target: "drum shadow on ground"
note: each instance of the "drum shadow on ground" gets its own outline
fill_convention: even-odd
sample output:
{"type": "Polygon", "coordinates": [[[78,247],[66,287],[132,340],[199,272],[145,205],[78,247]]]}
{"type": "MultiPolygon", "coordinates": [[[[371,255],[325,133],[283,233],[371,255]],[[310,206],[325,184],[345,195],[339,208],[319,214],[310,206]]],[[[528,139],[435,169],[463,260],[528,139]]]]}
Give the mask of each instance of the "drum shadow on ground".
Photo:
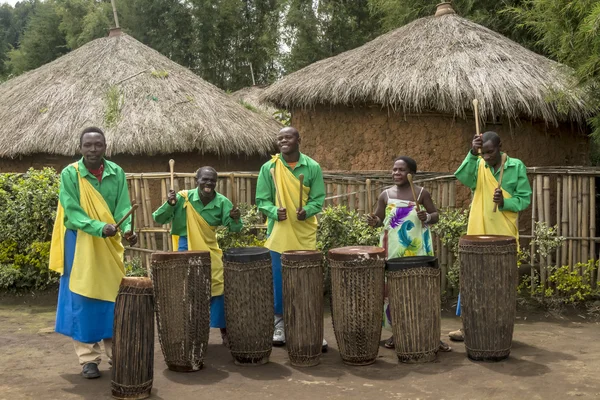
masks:
{"type": "MultiPolygon", "coordinates": [[[[111,393],[111,370],[107,371],[102,371],[102,376],[97,379],[85,379],[79,374],[63,374],[59,376],[74,386],[70,388],[63,388],[62,391],[75,395],[84,400],[95,400],[104,398],[108,399],[112,398],[111,393]]],[[[163,398],[157,395],[157,391],[153,387],[151,394],[151,399],[164,400],[163,398]]]]}
{"type": "Polygon", "coordinates": [[[307,367],[293,366],[286,356],[285,365],[294,370],[300,372],[309,376],[325,378],[338,378],[342,376],[346,373],[345,366],[342,362],[338,350],[329,346],[328,351],[322,354],[320,359],[320,363],[313,367],[307,367]]]}
{"type": "Polygon", "coordinates": [[[578,360],[574,355],[556,351],[552,351],[537,347],[527,343],[513,340],[511,348],[511,355],[522,357],[521,356],[540,358],[544,358],[548,362],[568,360],[571,361],[578,360]]]}
{"type": "Polygon", "coordinates": [[[225,379],[229,376],[229,373],[220,370],[209,364],[205,361],[203,368],[201,370],[192,372],[175,372],[165,368],[162,372],[164,377],[168,380],[177,384],[190,385],[210,385],[215,384],[225,379]]]}
{"type": "Polygon", "coordinates": [[[234,373],[238,373],[244,377],[249,379],[261,381],[273,381],[282,380],[288,378],[292,375],[292,371],[284,365],[271,361],[263,365],[236,365],[232,358],[230,362],[222,366],[222,368],[232,374],[234,373]]]}

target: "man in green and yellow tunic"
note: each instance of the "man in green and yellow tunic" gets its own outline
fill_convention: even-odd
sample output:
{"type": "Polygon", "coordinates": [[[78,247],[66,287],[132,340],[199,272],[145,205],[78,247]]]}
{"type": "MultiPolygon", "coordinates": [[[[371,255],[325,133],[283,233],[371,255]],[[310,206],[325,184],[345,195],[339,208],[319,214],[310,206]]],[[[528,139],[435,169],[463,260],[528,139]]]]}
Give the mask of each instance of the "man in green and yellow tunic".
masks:
{"type": "MultiPolygon", "coordinates": [[[[285,344],[285,335],[283,321],[283,303],[281,261],[281,253],[290,250],[316,250],[317,214],[321,212],[325,198],[325,187],[321,167],[317,162],[299,151],[301,139],[298,131],[292,127],[282,128],[277,137],[277,142],[280,152],[261,167],[256,187],[256,203],[260,211],[268,218],[267,239],[265,246],[271,250],[272,265],[273,273],[275,326],[272,344],[279,345],[285,344]],[[304,175],[302,208],[299,207],[300,183],[298,176],[304,175]],[[275,188],[283,204],[278,204],[275,188]],[[271,175],[272,168],[274,170],[276,186],[271,175]]],[[[327,345],[324,340],[323,345],[325,350],[327,345]]]]}
{"type": "MultiPolygon", "coordinates": [[[[119,166],[105,159],[106,143],[103,131],[95,126],[83,130],[80,139],[80,150],[84,158],[64,168],[61,174],[59,202],[50,251],[50,269],[61,273],[55,331],[72,338],[79,361],[83,367],[82,374],[85,378],[96,378],[100,376],[98,366],[101,360],[100,341],[104,341],[105,350],[111,364],[111,340],[113,332],[114,305],[121,280],[124,276],[123,253],[124,249],[116,222],[124,217],[131,208],[125,173],[119,166]]],[[[124,233],[123,237],[132,245],[137,242],[137,236],[130,230],[131,224],[129,216],[120,227],[124,233]]]]}
{"type": "MultiPolygon", "coordinates": [[[[532,191],[528,180],[524,163],[518,159],[509,157],[501,152],[502,143],[499,136],[494,132],[487,132],[480,136],[475,134],[472,144],[472,148],[461,165],[455,173],[457,179],[472,190],[473,196],[467,230],[467,235],[496,235],[513,236],[518,240],[518,232],[517,225],[518,213],[526,209],[530,205],[532,191]],[[498,184],[501,168],[503,169],[502,187],[498,189],[498,184]],[[498,206],[498,211],[494,212],[494,205],[498,206]],[[502,160],[504,156],[506,161],[502,167],[502,160]],[[481,156],[478,155],[481,148],[481,156]]],[[[457,341],[465,340],[461,329],[448,334],[451,339],[457,341]]],[[[457,315],[461,315],[460,306],[460,294],[457,306],[457,315]]]]}
{"type": "Polygon", "coordinates": [[[243,226],[240,217],[240,210],[233,207],[231,201],[221,194],[215,191],[218,175],[215,169],[207,166],[199,169],[196,174],[197,188],[192,190],[185,190],[178,193],[171,190],[165,203],[153,213],[154,220],[160,224],[172,223],[171,233],[173,240],[173,249],[180,251],[196,250],[209,251],[211,256],[211,272],[212,278],[210,312],[210,327],[215,328],[220,328],[223,344],[228,346],[225,317],[224,298],[224,286],[222,252],[218,245],[215,230],[219,226],[225,226],[232,232],[240,232],[243,226]]]}

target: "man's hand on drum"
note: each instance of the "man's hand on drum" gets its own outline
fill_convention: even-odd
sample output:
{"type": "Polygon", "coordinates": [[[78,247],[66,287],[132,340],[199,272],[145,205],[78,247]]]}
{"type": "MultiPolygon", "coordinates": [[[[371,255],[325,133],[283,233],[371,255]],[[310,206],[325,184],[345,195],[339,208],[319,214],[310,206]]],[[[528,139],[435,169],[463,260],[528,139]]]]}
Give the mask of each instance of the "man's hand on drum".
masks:
{"type": "Polygon", "coordinates": [[[285,208],[278,208],[277,212],[278,220],[279,221],[283,221],[287,219],[287,212],[285,208]]]}
{"type": "Polygon", "coordinates": [[[241,212],[240,212],[239,208],[235,207],[237,208],[232,209],[229,214],[230,218],[234,219],[235,220],[239,220],[241,216],[241,212]]]}
{"type": "Polygon", "coordinates": [[[504,198],[501,189],[496,188],[495,190],[493,199],[494,203],[498,204],[499,207],[503,207],[504,205],[504,198]]]}
{"type": "Polygon", "coordinates": [[[136,233],[131,231],[126,231],[123,236],[130,246],[134,246],[137,243],[138,239],[137,235],[136,233]]]}

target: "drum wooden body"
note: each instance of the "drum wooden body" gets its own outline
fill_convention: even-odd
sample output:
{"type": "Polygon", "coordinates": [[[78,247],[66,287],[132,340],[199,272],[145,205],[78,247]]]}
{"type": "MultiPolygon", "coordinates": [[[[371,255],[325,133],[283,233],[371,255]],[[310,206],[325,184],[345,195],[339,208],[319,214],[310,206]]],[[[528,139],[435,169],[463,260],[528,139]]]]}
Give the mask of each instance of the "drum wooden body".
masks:
{"type": "Polygon", "coordinates": [[[441,327],[440,323],[441,311],[440,275],[437,258],[425,256],[393,258],[386,263],[387,271],[387,280],[391,319],[396,353],[400,362],[411,363],[417,363],[430,362],[436,359],[440,343],[441,327]]]}
{"type": "Polygon", "coordinates": [[[153,382],[154,360],[154,308],[152,283],[150,278],[142,278],[124,277],[121,283],[115,303],[115,313],[113,329],[113,361],[111,385],[112,396],[117,399],[144,399],[150,396],[153,382]]]}
{"type": "Polygon", "coordinates": [[[283,253],[281,257],[282,269],[284,317],[284,324],[288,354],[291,364],[295,366],[314,366],[319,364],[322,351],[323,333],[323,291],[324,281],[322,255],[319,251],[288,251],[283,253]]]}
{"type": "Polygon", "coordinates": [[[211,275],[211,266],[210,255],[209,251],[188,251],[186,252],[161,252],[152,254],[151,264],[159,339],[166,364],[170,370],[181,372],[197,371],[202,368],[205,354],[208,344],[210,325],[211,275]]]}
{"type": "Polygon", "coordinates": [[[381,312],[383,308],[384,294],[385,252],[384,248],[365,246],[356,246],[331,249],[328,254],[331,276],[331,296],[332,318],[335,335],[341,357],[344,363],[351,365],[368,365],[374,363],[377,358],[382,327],[381,312]]]}
{"type": "Polygon", "coordinates": [[[267,363],[272,350],[273,324],[273,284],[271,259],[269,250],[261,247],[251,247],[247,248],[234,248],[224,252],[224,270],[226,323],[231,353],[237,365],[259,365],[267,363]]]}
{"type": "Polygon", "coordinates": [[[460,289],[461,311],[467,355],[470,359],[481,361],[498,361],[508,357],[511,349],[516,309],[516,289],[518,282],[517,257],[517,244],[515,238],[508,236],[463,236],[459,243],[460,269],[460,289]]]}

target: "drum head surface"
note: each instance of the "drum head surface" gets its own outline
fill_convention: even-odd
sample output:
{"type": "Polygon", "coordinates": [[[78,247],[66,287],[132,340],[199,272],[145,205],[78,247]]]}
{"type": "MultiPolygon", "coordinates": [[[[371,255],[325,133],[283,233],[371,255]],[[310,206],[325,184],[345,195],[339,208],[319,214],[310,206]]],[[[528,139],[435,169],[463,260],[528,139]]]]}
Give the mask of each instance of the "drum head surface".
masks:
{"type": "Polygon", "coordinates": [[[382,247],[368,246],[348,246],[346,247],[337,248],[329,250],[328,257],[333,260],[344,261],[348,261],[368,259],[381,259],[385,257],[385,251],[382,247]]]}
{"type": "Polygon", "coordinates": [[[487,244],[485,245],[494,244],[505,245],[507,244],[516,243],[516,239],[512,236],[492,235],[465,235],[460,238],[459,244],[487,244]]]}
{"type": "Polygon", "coordinates": [[[224,252],[224,261],[246,263],[263,260],[270,260],[270,253],[269,249],[262,247],[244,247],[240,248],[231,248],[224,252]]]}
{"type": "Polygon", "coordinates": [[[396,271],[406,269],[424,267],[439,268],[438,261],[436,257],[432,256],[411,256],[409,257],[402,257],[390,259],[386,262],[386,269],[389,271],[396,271]]]}
{"type": "Polygon", "coordinates": [[[308,260],[321,260],[323,256],[321,252],[314,250],[294,250],[290,251],[286,251],[282,253],[282,259],[297,261],[308,260]]]}

